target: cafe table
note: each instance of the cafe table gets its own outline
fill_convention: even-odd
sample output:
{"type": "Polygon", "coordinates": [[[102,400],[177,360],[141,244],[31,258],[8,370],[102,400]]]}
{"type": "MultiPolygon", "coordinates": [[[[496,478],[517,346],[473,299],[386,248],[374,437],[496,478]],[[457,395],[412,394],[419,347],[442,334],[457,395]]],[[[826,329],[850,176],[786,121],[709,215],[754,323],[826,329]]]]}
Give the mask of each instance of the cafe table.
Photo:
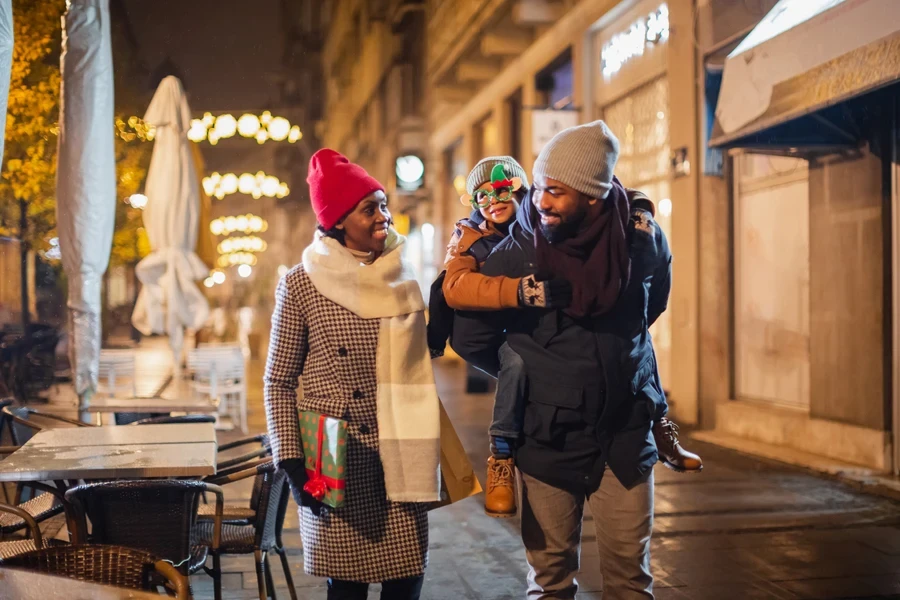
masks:
{"type": "Polygon", "coordinates": [[[128,479],[159,478],[197,478],[215,474],[217,445],[213,423],[163,424],[46,429],[36,433],[27,443],[0,462],[0,482],[63,480],[128,479]]]}

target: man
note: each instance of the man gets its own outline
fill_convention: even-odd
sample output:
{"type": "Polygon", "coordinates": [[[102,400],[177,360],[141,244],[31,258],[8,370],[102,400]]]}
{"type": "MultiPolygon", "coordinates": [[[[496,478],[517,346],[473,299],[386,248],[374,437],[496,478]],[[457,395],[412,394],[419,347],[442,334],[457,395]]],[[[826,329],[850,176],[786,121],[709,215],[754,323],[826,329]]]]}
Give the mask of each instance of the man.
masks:
{"type": "Polygon", "coordinates": [[[653,598],[649,554],[653,507],[653,468],[658,456],[652,433],[653,419],[664,425],[665,399],[659,380],[648,326],[665,310],[669,289],[671,257],[665,237],[646,209],[630,211],[625,189],[612,177],[618,155],[618,141],[602,120],[559,132],[542,151],[534,165],[532,195],[523,203],[511,232],[486,261],[481,272],[488,276],[563,278],[572,283],[572,303],[566,310],[541,310],[498,313],[457,313],[450,344],[462,357],[492,375],[498,372],[498,350],[505,340],[523,359],[529,379],[522,441],[515,455],[522,477],[522,535],[529,563],[528,598],[575,599],[584,502],[589,502],[595,521],[606,598],[653,598]]]}

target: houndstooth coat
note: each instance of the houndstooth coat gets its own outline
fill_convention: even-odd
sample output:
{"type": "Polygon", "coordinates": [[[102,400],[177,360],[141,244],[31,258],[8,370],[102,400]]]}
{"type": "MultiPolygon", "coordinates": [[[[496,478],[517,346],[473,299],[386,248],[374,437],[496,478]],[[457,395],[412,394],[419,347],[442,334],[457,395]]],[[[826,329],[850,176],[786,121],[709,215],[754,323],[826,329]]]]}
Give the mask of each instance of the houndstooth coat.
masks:
{"type": "Polygon", "coordinates": [[[301,507],[300,517],[306,574],[344,580],[373,583],[419,576],[427,565],[428,525],[425,505],[392,502],[387,499],[380,457],[376,408],[376,349],[380,319],[363,319],[327,299],[316,290],[301,264],[285,275],[278,285],[265,378],[265,408],[275,462],[303,456],[299,440],[298,409],[315,411],[346,420],[348,424],[348,445],[345,506],[337,509],[326,508],[318,517],[309,508],[301,507]],[[298,403],[296,391],[301,374],[303,394],[298,403]]]}

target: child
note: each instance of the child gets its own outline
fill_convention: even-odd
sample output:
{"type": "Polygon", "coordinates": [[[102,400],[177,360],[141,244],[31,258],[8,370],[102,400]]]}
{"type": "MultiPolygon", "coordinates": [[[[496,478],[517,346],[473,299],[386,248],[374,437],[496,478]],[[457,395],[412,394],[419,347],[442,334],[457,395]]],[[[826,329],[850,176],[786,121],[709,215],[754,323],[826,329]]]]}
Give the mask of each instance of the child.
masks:
{"type": "MultiPolygon", "coordinates": [[[[435,357],[441,355],[449,333],[451,315],[442,314],[439,299],[442,295],[450,309],[465,310],[497,310],[522,307],[549,308],[565,308],[571,300],[571,286],[564,280],[539,281],[533,276],[522,278],[488,277],[479,273],[479,268],[496,245],[507,236],[510,225],[514,222],[519,204],[527,192],[527,177],[521,165],[511,156],[485,158],[476,165],[467,178],[465,195],[461,196],[461,202],[474,208],[471,216],[458,222],[449,244],[445,262],[445,271],[432,288],[429,329],[429,344],[435,357]],[[529,300],[526,306],[526,289],[529,300]]],[[[492,455],[489,459],[485,503],[485,511],[490,516],[506,518],[517,514],[515,472],[512,451],[522,429],[521,400],[524,396],[526,379],[522,359],[505,343],[499,351],[500,366],[492,425],[490,429],[492,455]]]]}

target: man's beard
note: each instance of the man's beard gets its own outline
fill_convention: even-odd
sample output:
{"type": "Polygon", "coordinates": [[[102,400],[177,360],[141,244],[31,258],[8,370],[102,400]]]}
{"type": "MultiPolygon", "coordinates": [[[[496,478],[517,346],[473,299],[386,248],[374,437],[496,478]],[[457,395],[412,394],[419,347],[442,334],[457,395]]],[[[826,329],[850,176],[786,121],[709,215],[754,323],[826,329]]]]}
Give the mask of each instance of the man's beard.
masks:
{"type": "Polygon", "coordinates": [[[556,213],[547,213],[560,218],[560,222],[556,225],[546,225],[541,219],[539,222],[540,231],[545,239],[552,244],[560,242],[575,236],[582,224],[587,213],[587,209],[583,208],[566,219],[556,213]]]}

